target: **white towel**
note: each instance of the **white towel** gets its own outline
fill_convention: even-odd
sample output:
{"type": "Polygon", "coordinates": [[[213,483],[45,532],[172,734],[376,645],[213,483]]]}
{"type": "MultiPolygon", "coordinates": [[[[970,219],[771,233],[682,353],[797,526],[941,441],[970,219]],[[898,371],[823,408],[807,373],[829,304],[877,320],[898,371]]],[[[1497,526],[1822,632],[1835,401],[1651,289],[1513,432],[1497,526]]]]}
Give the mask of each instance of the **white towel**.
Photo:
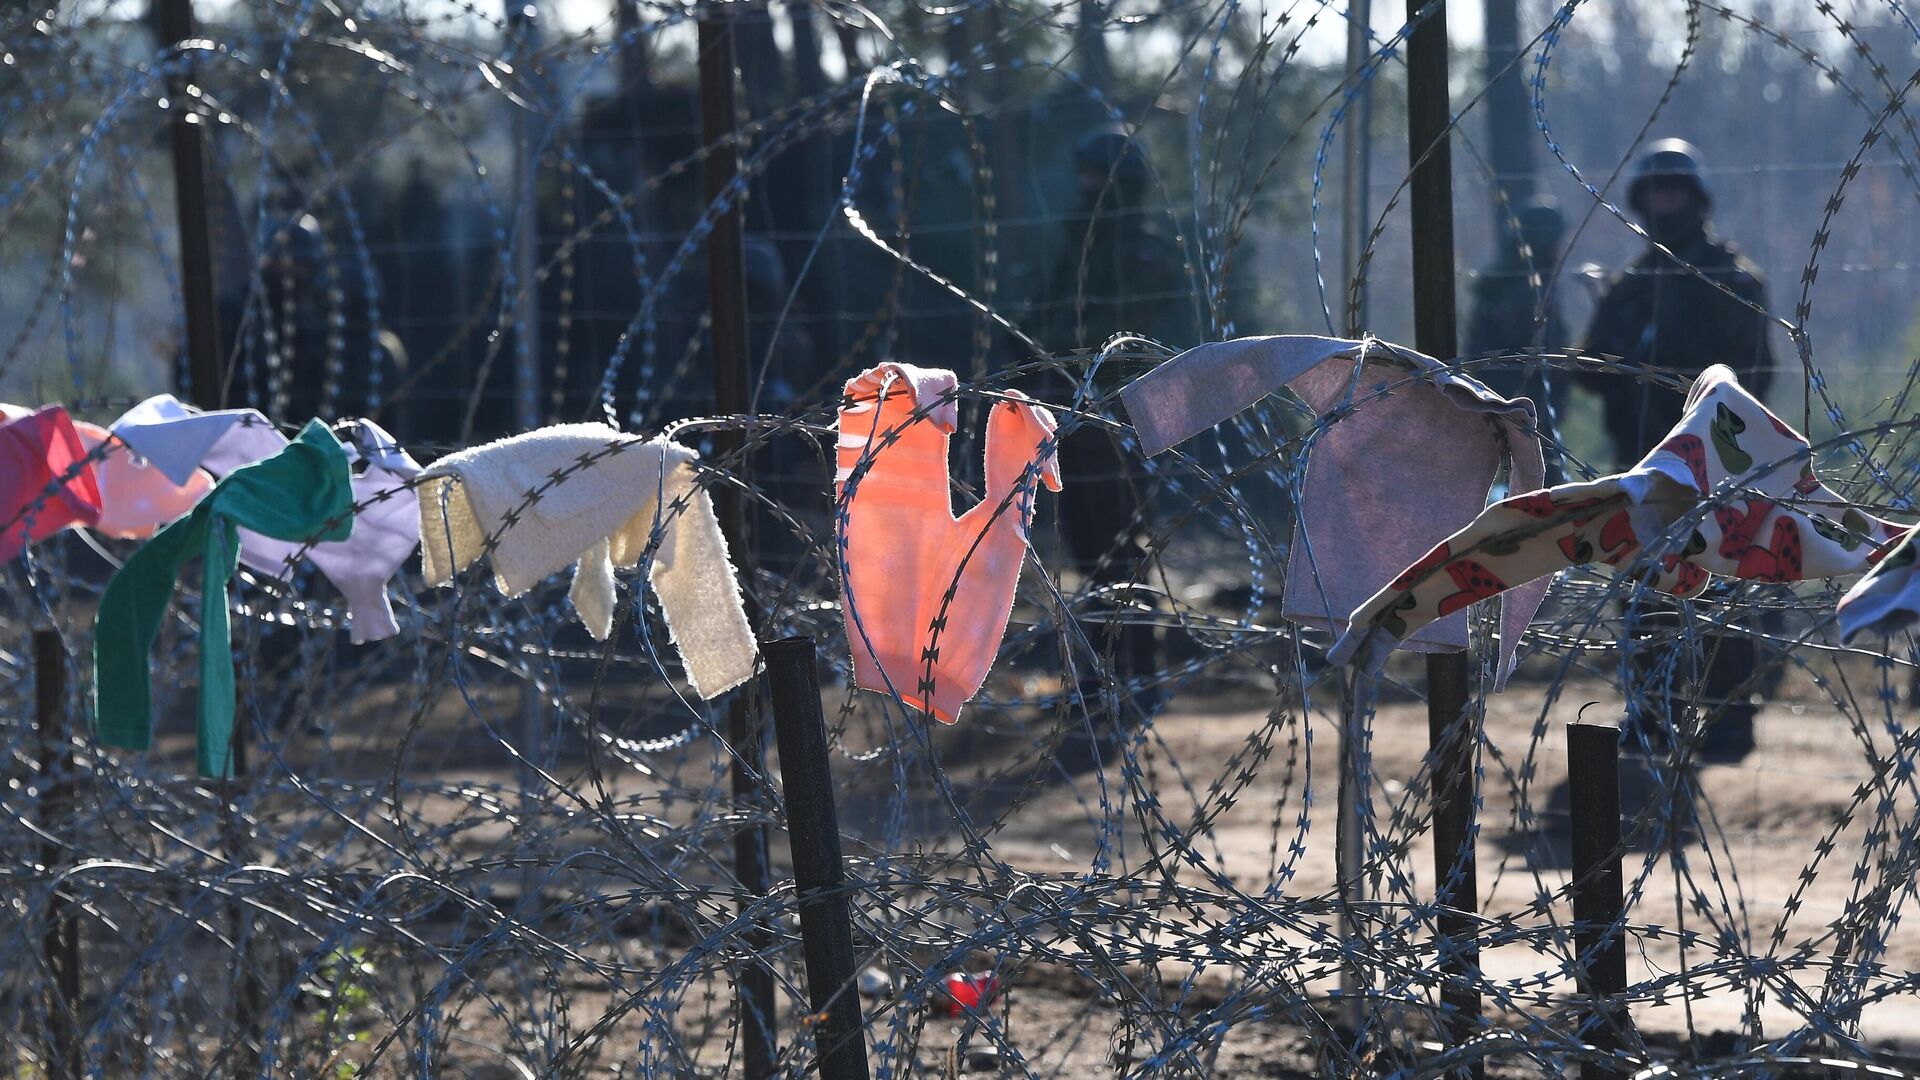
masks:
{"type": "Polygon", "coordinates": [[[587,629],[601,641],[611,633],[616,600],[613,566],[634,567],[657,525],[666,529],[649,575],[694,693],[712,699],[752,677],[757,651],[731,560],[708,494],[694,482],[695,451],[664,437],[644,441],[599,424],[571,424],[545,428],[450,455],[425,470],[420,496],[423,572],[428,585],[448,584],[454,573],[490,553],[497,587],[505,596],[516,597],[571,563],[578,563],[569,596],[587,629]],[[683,498],[686,508],[674,512],[671,504],[683,498]]]}

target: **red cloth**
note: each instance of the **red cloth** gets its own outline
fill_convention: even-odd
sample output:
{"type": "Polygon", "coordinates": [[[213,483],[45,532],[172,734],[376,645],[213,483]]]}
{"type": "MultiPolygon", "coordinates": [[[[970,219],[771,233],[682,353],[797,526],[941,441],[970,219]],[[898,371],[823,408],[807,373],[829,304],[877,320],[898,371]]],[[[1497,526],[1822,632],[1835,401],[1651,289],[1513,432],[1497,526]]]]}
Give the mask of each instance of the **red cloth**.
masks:
{"type": "Polygon", "coordinates": [[[99,520],[102,504],[93,468],[81,464],[88,453],[65,407],[52,405],[0,426],[0,561],[11,561],[27,546],[73,524],[90,525],[99,520]]]}

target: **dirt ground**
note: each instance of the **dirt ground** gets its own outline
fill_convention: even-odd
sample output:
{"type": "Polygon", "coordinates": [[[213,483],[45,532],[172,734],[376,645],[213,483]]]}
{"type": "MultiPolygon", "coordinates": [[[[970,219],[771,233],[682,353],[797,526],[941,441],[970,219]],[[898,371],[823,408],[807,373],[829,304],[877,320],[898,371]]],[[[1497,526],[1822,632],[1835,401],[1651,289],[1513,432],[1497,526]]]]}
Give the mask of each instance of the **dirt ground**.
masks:
{"type": "MultiPolygon", "coordinates": [[[[870,1042],[891,1044],[894,1067],[915,1074],[1090,1076],[1186,1069],[1222,1076],[1327,1075],[1316,1035],[1296,1020],[1304,1001],[1331,1018],[1339,966],[1312,952],[1334,938],[1335,830],[1339,728],[1336,684],[1320,682],[1309,707],[1244,690],[1183,696],[1136,738],[1133,771],[1116,755],[1049,743],[1046,717],[984,710],[959,727],[925,730],[904,760],[835,755],[841,822],[856,877],[928,867],[972,898],[974,913],[1011,908],[1009,874],[1046,882],[1141,880],[1152,885],[1135,899],[1109,892],[1102,932],[1126,933],[1128,911],[1143,913],[1121,955],[1150,940],[1169,947],[1151,974],[1134,959],[1086,978],[1102,947],[1039,934],[1028,949],[1005,933],[983,935],[993,946],[955,957],[925,946],[939,928],[889,923],[899,912],[853,894],[860,948],[898,973],[1000,967],[1007,985],[988,1026],[928,1009],[925,987],[868,998],[870,1042]],[[1291,918],[1251,931],[1223,956],[1270,950],[1299,981],[1289,1002],[1264,987],[1250,995],[1245,963],[1192,964],[1176,945],[1203,923],[1240,927],[1275,883],[1269,906],[1291,918]],[[1195,889],[1192,912],[1173,916],[1153,908],[1153,889],[1195,889]],[[1203,1047],[1200,1057],[1159,1062],[1150,1055],[1171,1044],[1203,1047]],[[1019,1052],[1028,1072],[1010,1071],[1005,1049],[1019,1052]],[[871,928],[893,926],[901,940],[875,940],[871,928]],[[979,830],[972,854],[959,811],[979,830]],[[1242,901],[1219,903],[1224,888],[1243,890],[1242,901]]],[[[1887,757],[1905,706],[1867,706],[1865,724],[1849,724],[1827,688],[1801,680],[1759,710],[1756,750],[1739,761],[1692,764],[1679,785],[1663,760],[1628,754],[1622,761],[1623,818],[1636,837],[1624,863],[1634,935],[1628,951],[1629,982],[1667,986],[1661,1001],[1635,1001],[1631,1020],[1660,1053],[1685,1059],[1689,1038],[1726,1050],[1752,1010],[1767,1040],[1802,1030],[1830,994],[1828,958],[1848,934],[1886,933],[1874,986],[1920,970],[1920,939],[1900,919],[1905,869],[1887,863],[1915,815],[1911,777],[1857,804],[1855,791],[1887,757]],[[1781,962],[1764,983],[1736,963],[1755,956],[1781,962]]],[[[1481,789],[1478,910],[1518,931],[1480,955],[1487,986],[1511,992],[1487,1003],[1493,1026],[1511,1029],[1568,1010],[1573,984],[1563,976],[1568,844],[1564,724],[1600,718],[1612,691],[1604,682],[1573,677],[1549,706],[1546,682],[1522,680],[1487,704],[1481,789]]],[[[1425,823],[1426,707],[1405,694],[1380,701],[1368,737],[1376,829],[1389,854],[1369,863],[1376,930],[1417,924],[1410,907],[1433,893],[1425,823]]],[[[471,793],[511,791],[516,773],[462,745],[476,699],[453,697],[415,735],[398,767],[416,773],[431,760],[439,792],[407,803],[409,828],[472,864],[528,847],[514,814],[471,793]]],[[[442,1021],[457,1034],[446,1059],[471,1077],[518,1077],[529,1056],[496,1050],[528,1043],[500,1003],[550,991],[571,1038],[631,1004],[592,976],[531,984],[525,963],[462,972],[475,990],[442,1021]]],[[[689,853],[685,877],[725,895],[724,871],[697,854],[702,846],[725,859],[712,796],[687,793],[717,775],[710,748],[649,756],[659,772],[602,767],[596,783],[609,799],[644,808],[650,836],[689,853]]],[[[700,1074],[720,1075],[737,1049],[723,972],[685,982],[667,1011],[700,1074]]],[[[686,959],[692,940],[610,918],[567,947],[664,967],[686,959]]],[[[1916,1051],[1920,1003],[1907,992],[1835,1019],[1890,1056],[1916,1051]]],[[[378,778],[396,766],[390,735],[347,720],[329,736],[330,771],[378,778]]],[[[613,1023],[589,1076],[635,1075],[646,1068],[631,1052],[651,1039],[638,1009],[613,1023]]],[[[1431,966],[1423,933],[1407,928],[1371,979],[1376,991],[1426,1000],[1418,972],[1390,986],[1392,964],[1431,966]]],[[[871,695],[843,715],[844,688],[827,689],[825,711],[849,750],[872,744],[880,727],[871,695]]],[[[510,909],[518,871],[460,869],[446,875],[454,886],[510,909]]],[[[353,1022],[376,1037],[421,992],[415,970],[353,1022]]],[[[1415,1048],[1429,1034],[1413,1009],[1372,1010],[1383,1043],[1415,1048]]],[[[797,943],[787,937],[781,1031],[804,1032],[797,943]]],[[[583,821],[578,839],[560,831],[539,842],[543,856],[606,845],[583,821]]],[[[550,910],[584,921],[580,878],[544,895],[550,910]]],[[[585,789],[582,745],[561,753],[559,781],[585,789]]],[[[1494,1056],[1493,1076],[1542,1075],[1517,1055],[1494,1056]]],[[[790,876],[786,834],[771,833],[773,879],[790,876]]],[[[588,923],[533,924],[558,938],[588,923]]],[[[895,885],[899,895],[924,903],[927,890],[895,885]]],[[[360,1056],[364,1042],[340,1050],[342,1062],[360,1056]]],[[[1418,661],[1394,671],[1417,683],[1418,661]]]]}

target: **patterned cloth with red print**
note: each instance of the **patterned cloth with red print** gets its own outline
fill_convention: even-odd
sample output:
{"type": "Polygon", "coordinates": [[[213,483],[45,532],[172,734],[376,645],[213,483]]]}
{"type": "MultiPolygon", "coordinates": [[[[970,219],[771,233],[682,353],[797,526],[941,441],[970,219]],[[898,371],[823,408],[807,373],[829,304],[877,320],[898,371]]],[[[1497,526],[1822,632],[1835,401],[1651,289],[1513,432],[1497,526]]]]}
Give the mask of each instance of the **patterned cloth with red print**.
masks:
{"type": "Polygon", "coordinates": [[[1571,566],[1598,563],[1648,577],[1651,586],[1680,598],[1699,594],[1714,575],[1777,583],[1866,571],[1907,529],[1854,508],[1814,477],[1807,441],[1743,388],[1729,367],[1715,365],[1702,373],[1691,388],[1682,420],[1655,449],[1628,472],[1511,497],[1486,508],[1473,522],[1436,546],[1353,613],[1348,630],[1330,652],[1330,660],[1377,672],[1403,640],[1433,620],[1571,566]],[[1662,542],[1654,559],[1642,552],[1710,497],[1714,505],[1682,543],[1675,537],[1662,542]]]}

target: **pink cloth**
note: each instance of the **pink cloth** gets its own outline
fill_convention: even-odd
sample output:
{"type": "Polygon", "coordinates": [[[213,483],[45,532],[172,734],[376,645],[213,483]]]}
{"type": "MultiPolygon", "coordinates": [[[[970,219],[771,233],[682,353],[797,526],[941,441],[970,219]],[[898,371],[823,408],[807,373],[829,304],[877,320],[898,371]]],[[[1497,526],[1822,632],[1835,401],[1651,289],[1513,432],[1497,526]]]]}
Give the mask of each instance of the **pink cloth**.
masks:
{"type": "Polygon", "coordinates": [[[1566,568],[1596,562],[1646,574],[1652,587],[1683,597],[1701,592],[1714,574],[1775,583],[1861,572],[1878,561],[1906,528],[1861,512],[1820,482],[1812,470],[1807,441],[1744,389],[1729,368],[1715,364],[1700,375],[1688,395],[1684,417],[1634,468],[1611,477],[1513,496],[1487,508],[1473,522],[1435,546],[1352,614],[1351,628],[1330,653],[1328,660],[1377,671],[1397,644],[1429,620],[1566,568]],[[1687,537],[1651,565],[1642,552],[1711,498],[1716,504],[1687,537]]]}
{"type": "Polygon", "coordinates": [[[1026,552],[1036,478],[1057,492],[1062,485],[1051,441],[1056,424],[1048,411],[1014,391],[990,409],[985,441],[986,482],[984,499],[956,518],[951,511],[948,442],[958,423],[954,373],[889,362],[850,380],[839,416],[836,487],[840,508],[838,531],[847,629],[860,688],[889,693],[949,724],[984,681],[1004,636],[1026,552]]]}
{"type": "MultiPolygon", "coordinates": [[[[1392,580],[1413,560],[1483,510],[1503,455],[1511,458],[1510,490],[1532,490],[1544,481],[1544,464],[1530,400],[1507,398],[1413,350],[1381,341],[1287,335],[1238,339],[1198,346],[1169,360],[1123,389],[1122,398],[1147,455],[1155,454],[1217,424],[1284,387],[1323,417],[1351,401],[1354,411],[1333,421],[1306,449],[1308,459],[1284,590],[1282,616],[1297,624],[1341,634],[1350,613],[1392,580]]],[[[1545,595],[1546,580],[1513,589],[1502,600],[1496,691],[1504,689],[1520,638],[1545,595]]],[[[1412,633],[1399,647],[1418,652],[1459,651],[1468,645],[1467,612],[1458,609],[1412,633]]]]}
{"type": "Polygon", "coordinates": [[[0,427],[0,561],[9,561],[18,556],[25,547],[71,525],[89,525],[99,519],[102,507],[101,495],[92,467],[76,465],[86,459],[87,449],[65,407],[52,404],[31,413],[17,407],[0,407],[0,418],[9,420],[0,427]]]}
{"type": "MultiPolygon", "coordinates": [[[[103,535],[120,539],[146,539],[163,526],[187,514],[212,489],[213,480],[205,471],[196,469],[189,473],[185,484],[177,484],[160,469],[133,453],[126,445],[114,441],[95,462],[93,468],[102,501],[101,514],[91,528],[103,535]]],[[[81,421],[75,427],[83,444],[90,453],[113,437],[109,430],[81,421]]]]}

